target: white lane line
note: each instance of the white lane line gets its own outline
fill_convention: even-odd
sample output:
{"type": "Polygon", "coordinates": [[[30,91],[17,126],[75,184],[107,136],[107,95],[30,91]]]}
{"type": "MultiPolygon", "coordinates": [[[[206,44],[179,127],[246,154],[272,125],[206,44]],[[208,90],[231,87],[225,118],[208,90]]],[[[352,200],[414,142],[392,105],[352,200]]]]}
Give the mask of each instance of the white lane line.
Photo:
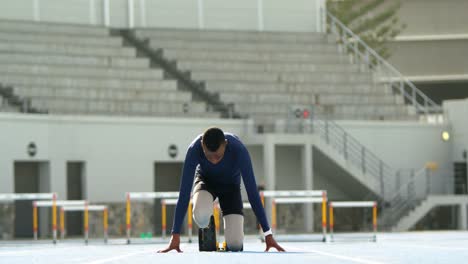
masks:
{"type": "Polygon", "coordinates": [[[461,247],[456,247],[442,246],[438,246],[420,245],[398,245],[396,246],[407,247],[419,248],[434,249],[451,250],[457,251],[461,250],[462,251],[468,251],[468,247],[463,248],[461,247]]]}
{"type": "Polygon", "coordinates": [[[45,250],[51,251],[49,250],[66,249],[81,247],[79,246],[59,247],[57,247],[53,246],[51,247],[43,247],[30,250],[23,250],[5,251],[0,251],[0,256],[7,255],[22,255],[32,253],[41,252],[45,250]]]}
{"type": "Polygon", "coordinates": [[[343,255],[334,254],[326,252],[315,250],[306,250],[302,248],[298,248],[292,247],[287,246],[286,248],[291,248],[297,250],[306,251],[304,252],[314,253],[325,256],[333,257],[339,259],[350,261],[358,263],[369,264],[382,264],[385,262],[380,262],[369,260],[359,258],[351,257],[350,257],[343,255]]]}
{"type": "Polygon", "coordinates": [[[126,258],[137,255],[151,252],[155,252],[153,253],[156,254],[156,250],[154,249],[150,249],[152,250],[137,251],[139,252],[129,253],[124,255],[116,256],[114,257],[101,259],[89,262],[84,263],[86,264],[98,264],[105,263],[117,260],[126,258]]]}

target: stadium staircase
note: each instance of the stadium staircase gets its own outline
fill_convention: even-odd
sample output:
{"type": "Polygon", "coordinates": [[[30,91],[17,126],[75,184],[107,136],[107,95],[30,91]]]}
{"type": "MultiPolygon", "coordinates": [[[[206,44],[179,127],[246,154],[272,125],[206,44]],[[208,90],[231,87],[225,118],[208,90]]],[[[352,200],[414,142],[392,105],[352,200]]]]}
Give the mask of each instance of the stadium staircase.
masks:
{"type": "MultiPolygon", "coordinates": [[[[438,206],[465,206],[465,222],[466,220],[466,208],[468,205],[468,195],[429,195],[426,199],[422,200],[417,206],[413,208],[399,219],[396,224],[392,229],[392,231],[397,231],[401,232],[403,231],[407,231],[411,228],[428,213],[432,209],[438,206]]],[[[464,227],[466,230],[466,222],[464,227]]]]}
{"type": "Polygon", "coordinates": [[[0,112],[11,112],[34,113],[44,113],[32,107],[30,102],[28,99],[22,98],[18,96],[13,93],[13,88],[5,86],[0,83],[0,112]]]}

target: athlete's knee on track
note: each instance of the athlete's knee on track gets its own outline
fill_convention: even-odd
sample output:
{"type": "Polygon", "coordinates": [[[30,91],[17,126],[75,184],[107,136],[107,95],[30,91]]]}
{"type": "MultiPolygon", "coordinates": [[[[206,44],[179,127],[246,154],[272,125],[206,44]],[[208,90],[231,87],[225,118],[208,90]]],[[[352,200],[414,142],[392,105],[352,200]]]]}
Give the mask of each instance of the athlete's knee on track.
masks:
{"type": "Polygon", "coordinates": [[[232,214],[224,217],[225,237],[228,250],[233,251],[239,251],[243,250],[243,245],[244,235],[243,228],[244,218],[242,215],[232,214]]]}

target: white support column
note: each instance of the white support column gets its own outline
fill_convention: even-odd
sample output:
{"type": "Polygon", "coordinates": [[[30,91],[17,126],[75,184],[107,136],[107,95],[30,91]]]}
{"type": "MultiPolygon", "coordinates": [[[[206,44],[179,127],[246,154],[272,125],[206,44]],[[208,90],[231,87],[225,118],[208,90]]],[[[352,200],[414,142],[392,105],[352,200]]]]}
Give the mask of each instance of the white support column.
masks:
{"type": "Polygon", "coordinates": [[[326,1],[324,0],[320,0],[321,2],[321,24],[322,26],[321,31],[322,33],[326,33],[327,29],[327,10],[326,1]]]}
{"type": "Polygon", "coordinates": [[[320,32],[322,27],[321,26],[321,14],[320,16],[321,5],[320,0],[315,0],[315,6],[316,12],[315,10],[316,20],[315,18],[316,24],[316,32],[320,32]]]}
{"type": "MultiPolygon", "coordinates": [[[[302,152],[302,167],[303,181],[305,190],[313,190],[313,162],[312,145],[308,143],[303,145],[301,152],[302,152]]],[[[305,208],[304,212],[305,218],[305,230],[308,232],[312,232],[313,230],[314,221],[313,204],[307,203],[309,204],[305,204],[305,208]]]]}
{"type": "Polygon", "coordinates": [[[34,21],[40,21],[40,3],[39,1],[41,0],[33,0],[33,15],[34,21]]]}
{"type": "MultiPolygon", "coordinates": [[[[0,159],[0,182],[1,180],[0,189],[0,193],[14,193],[14,162],[13,160],[5,159],[0,159]]],[[[7,158],[5,157],[0,157],[1,158],[7,158]]]]}
{"type": "Polygon", "coordinates": [[[140,20],[141,26],[141,27],[145,27],[147,26],[146,9],[146,0],[140,0],[140,16],[141,22],[140,20]]]}
{"type": "Polygon", "coordinates": [[[467,224],[468,226],[467,219],[467,204],[465,203],[461,203],[459,207],[459,229],[462,230],[466,230],[468,229],[467,224]]]}
{"type": "Polygon", "coordinates": [[[56,192],[60,200],[66,200],[67,196],[67,161],[63,159],[59,158],[51,158],[51,162],[49,164],[49,168],[50,190],[41,190],[45,191],[56,192]]]}
{"type": "MultiPolygon", "coordinates": [[[[263,151],[265,182],[265,186],[266,190],[275,190],[276,183],[275,156],[275,146],[274,141],[272,137],[266,134],[265,138],[265,142],[263,147],[263,151]]],[[[271,202],[270,199],[265,199],[265,210],[270,223],[271,225],[271,207],[269,206],[271,202]]]]}
{"type": "Polygon", "coordinates": [[[104,26],[109,27],[110,25],[110,4],[109,0],[103,0],[103,16],[104,26]]]}
{"type": "Polygon", "coordinates": [[[198,0],[198,25],[199,29],[204,29],[205,25],[204,16],[204,0],[198,0]]]}
{"type": "Polygon", "coordinates": [[[272,137],[268,135],[265,136],[264,153],[264,167],[266,186],[265,186],[267,190],[275,190],[276,183],[275,166],[275,145],[274,141],[272,137]]]}
{"type": "Polygon", "coordinates": [[[91,25],[96,25],[96,17],[95,0],[89,0],[89,21],[91,25]]]}
{"type": "Polygon", "coordinates": [[[127,0],[128,14],[128,26],[130,29],[134,28],[134,0],[127,0]]]}
{"type": "Polygon", "coordinates": [[[257,0],[257,27],[258,31],[264,31],[264,10],[263,0],[257,0]]]}

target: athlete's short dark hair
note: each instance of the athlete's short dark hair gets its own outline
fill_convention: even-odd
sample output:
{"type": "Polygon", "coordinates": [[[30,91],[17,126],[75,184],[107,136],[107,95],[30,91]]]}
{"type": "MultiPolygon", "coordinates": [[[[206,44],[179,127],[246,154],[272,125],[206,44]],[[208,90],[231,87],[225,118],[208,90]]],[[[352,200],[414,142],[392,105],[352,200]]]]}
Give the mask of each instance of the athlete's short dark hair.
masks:
{"type": "Polygon", "coordinates": [[[225,140],[224,132],[219,128],[215,127],[209,127],[204,133],[202,137],[202,141],[205,146],[208,150],[212,152],[217,151],[220,146],[225,140]]]}

